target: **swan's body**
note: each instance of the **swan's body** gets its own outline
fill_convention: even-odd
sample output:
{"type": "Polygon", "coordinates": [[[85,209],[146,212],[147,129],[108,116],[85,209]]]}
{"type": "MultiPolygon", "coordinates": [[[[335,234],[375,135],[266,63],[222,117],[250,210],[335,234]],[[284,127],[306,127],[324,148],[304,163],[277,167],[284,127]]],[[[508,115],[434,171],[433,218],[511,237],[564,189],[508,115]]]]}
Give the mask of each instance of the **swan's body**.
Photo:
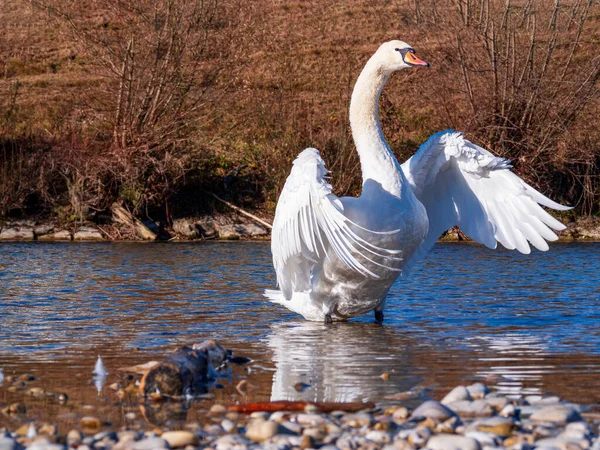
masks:
{"type": "Polygon", "coordinates": [[[317,149],[308,148],[297,157],[278,201],[273,228],[271,248],[280,291],[267,290],[265,296],[310,320],[342,320],[374,310],[377,319],[382,321],[387,293],[400,273],[407,271],[422,258],[445,230],[456,224],[475,240],[491,248],[499,241],[506,247],[529,253],[528,241],[540,250],[548,250],[546,240],[555,240],[556,236],[549,227],[559,230],[565,227],[544,211],[537,203],[556,209],[568,209],[545,197],[512,173],[508,162],[463,139],[461,134],[451,131],[436,133],[401,167],[385,140],[378,120],[378,102],[381,91],[392,72],[414,65],[427,65],[415,57],[411,47],[400,41],[392,41],[382,45],[367,63],[356,83],[350,104],[350,123],[363,174],[363,190],[360,197],[336,197],[325,179],[327,171],[317,149]]]}

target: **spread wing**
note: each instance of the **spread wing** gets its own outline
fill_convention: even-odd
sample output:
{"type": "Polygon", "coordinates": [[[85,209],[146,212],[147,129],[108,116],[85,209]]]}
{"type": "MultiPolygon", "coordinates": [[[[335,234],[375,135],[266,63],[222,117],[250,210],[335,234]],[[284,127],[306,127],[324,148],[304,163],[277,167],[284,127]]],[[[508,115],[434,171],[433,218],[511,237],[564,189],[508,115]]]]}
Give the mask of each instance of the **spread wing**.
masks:
{"type": "Polygon", "coordinates": [[[426,208],[429,220],[429,231],[424,241],[408,262],[405,270],[410,268],[427,253],[442,233],[456,224],[472,239],[493,249],[499,242],[508,249],[515,249],[527,255],[530,251],[530,244],[543,252],[549,249],[547,242],[559,239],[552,230],[563,230],[565,226],[545,211],[540,205],[557,210],[566,210],[570,209],[547,198],[509,170],[512,166],[508,160],[498,157],[463,138],[462,134],[449,130],[434,134],[420,148],[417,153],[401,166],[417,197],[426,208]]]}
{"type": "Polygon", "coordinates": [[[305,291],[310,289],[311,268],[322,258],[330,256],[328,252],[333,252],[337,258],[360,275],[376,278],[380,277],[365,265],[367,261],[378,266],[395,269],[379,262],[383,258],[398,260],[398,251],[388,250],[369,243],[369,236],[375,234],[391,234],[397,231],[381,232],[367,230],[344,216],[344,208],[339,198],[333,194],[331,186],[326,180],[327,170],[324,162],[315,148],[307,148],[297,157],[278,201],[272,232],[271,247],[278,284],[285,298],[290,300],[294,291],[305,291]],[[360,230],[361,237],[356,233],[360,230]]]}

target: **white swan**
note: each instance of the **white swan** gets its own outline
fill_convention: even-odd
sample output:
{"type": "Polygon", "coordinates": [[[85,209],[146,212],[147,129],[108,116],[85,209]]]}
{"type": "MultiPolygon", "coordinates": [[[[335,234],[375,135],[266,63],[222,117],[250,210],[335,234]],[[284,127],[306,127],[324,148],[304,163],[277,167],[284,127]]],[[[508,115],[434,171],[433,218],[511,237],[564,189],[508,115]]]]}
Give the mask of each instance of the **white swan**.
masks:
{"type": "Polygon", "coordinates": [[[558,239],[551,229],[560,230],[566,228],[537,204],[559,210],[570,209],[545,197],[510,171],[509,161],[498,157],[464,139],[461,134],[450,131],[436,133],[427,140],[412,158],[400,165],[384,139],[378,116],[378,102],[381,91],[392,72],[415,66],[429,66],[417,57],[411,46],[401,41],[383,43],[369,60],[358,78],[351,98],[350,119],[353,136],[363,171],[363,189],[360,198],[336,197],[326,179],[327,171],[317,149],[307,148],[296,159],[279,199],[273,224],[271,248],[280,291],[266,290],[265,296],[310,320],[321,321],[343,320],[374,310],[376,321],[382,321],[387,293],[401,272],[406,272],[426,254],[444,231],[456,224],[475,241],[494,249],[499,241],[504,247],[530,253],[529,243],[540,250],[548,250],[548,242],[558,239]]]}

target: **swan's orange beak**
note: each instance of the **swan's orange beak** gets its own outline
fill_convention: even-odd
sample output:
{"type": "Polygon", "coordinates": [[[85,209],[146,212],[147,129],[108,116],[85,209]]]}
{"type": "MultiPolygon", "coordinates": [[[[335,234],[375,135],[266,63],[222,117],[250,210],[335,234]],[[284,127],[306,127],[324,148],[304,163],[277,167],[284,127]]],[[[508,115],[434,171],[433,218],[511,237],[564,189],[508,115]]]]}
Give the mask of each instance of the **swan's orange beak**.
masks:
{"type": "Polygon", "coordinates": [[[418,66],[424,66],[429,67],[430,65],[429,63],[416,57],[414,53],[412,52],[407,52],[404,57],[404,61],[409,64],[411,65],[418,66]]]}

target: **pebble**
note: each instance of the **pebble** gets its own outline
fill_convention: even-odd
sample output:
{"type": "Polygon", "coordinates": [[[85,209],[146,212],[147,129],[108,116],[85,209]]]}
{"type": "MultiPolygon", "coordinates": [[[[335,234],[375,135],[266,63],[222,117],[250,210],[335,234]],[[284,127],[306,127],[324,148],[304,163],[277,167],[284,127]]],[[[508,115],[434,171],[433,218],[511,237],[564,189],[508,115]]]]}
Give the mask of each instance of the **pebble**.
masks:
{"type": "Polygon", "coordinates": [[[166,431],[161,436],[162,439],[166,440],[171,448],[183,448],[189,445],[195,446],[198,442],[198,439],[196,435],[188,431],[166,431]]]}
{"type": "Polygon", "coordinates": [[[439,434],[432,437],[427,441],[427,448],[430,450],[481,450],[480,444],[473,438],[451,434],[439,434]]]}
{"type": "Polygon", "coordinates": [[[444,421],[456,415],[454,411],[446,406],[436,401],[426,401],[414,410],[411,416],[412,419],[420,417],[424,417],[425,418],[429,417],[436,420],[440,421],[444,421]]]}
{"type": "Polygon", "coordinates": [[[169,445],[167,441],[160,437],[149,437],[151,438],[146,438],[136,442],[131,447],[132,450],[151,450],[168,449],[169,445]]]}
{"type": "Polygon", "coordinates": [[[216,414],[224,414],[228,411],[226,407],[222,405],[218,404],[213,404],[215,405],[212,405],[209,411],[209,413],[216,414]]]}
{"type": "Polygon", "coordinates": [[[465,432],[465,436],[475,439],[481,446],[485,447],[489,446],[490,447],[496,447],[502,444],[502,438],[497,435],[493,433],[484,432],[480,431],[471,431],[466,433],[465,432]]]}
{"type": "Polygon", "coordinates": [[[237,433],[237,428],[236,424],[232,421],[228,419],[224,419],[221,423],[221,427],[225,430],[225,432],[229,434],[233,434],[237,433]]]}
{"type": "Polygon", "coordinates": [[[245,450],[250,445],[250,441],[239,435],[226,435],[217,439],[214,443],[215,450],[245,450]]]}
{"type": "Polygon", "coordinates": [[[489,393],[489,388],[488,390],[487,386],[482,383],[474,383],[466,388],[470,395],[473,400],[482,399],[489,393]]]}
{"type": "Polygon", "coordinates": [[[392,437],[389,433],[381,431],[373,430],[367,433],[365,437],[370,440],[376,443],[381,445],[389,443],[392,441],[392,437]]]}
{"type": "Polygon", "coordinates": [[[321,441],[325,438],[327,434],[325,429],[319,428],[305,428],[302,432],[303,435],[306,435],[311,437],[316,441],[321,441]]]}
{"type": "Polygon", "coordinates": [[[258,421],[251,424],[248,428],[246,432],[246,436],[250,439],[257,442],[262,442],[274,436],[280,432],[281,425],[276,422],[268,421],[258,421]]]}
{"type": "Polygon", "coordinates": [[[494,415],[494,409],[487,403],[483,400],[479,400],[469,401],[465,400],[457,401],[450,404],[447,406],[453,411],[460,416],[469,417],[485,417],[494,415]]]}
{"type": "MultiPolygon", "coordinates": [[[[530,396],[526,398],[512,399],[496,392],[490,394],[484,384],[476,383],[470,386],[459,386],[453,389],[439,402],[431,400],[423,402],[412,411],[404,405],[378,405],[378,409],[359,412],[335,411],[329,414],[320,413],[314,406],[303,412],[278,411],[273,413],[257,412],[248,415],[232,412],[222,405],[213,405],[204,418],[179,424],[173,421],[169,422],[166,429],[136,419],[135,412],[126,425],[129,429],[116,432],[95,417],[88,416],[81,419],[78,412],[60,414],[61,420],[80,421],[80,429],[73,429],[65,435],[59,435],[56,425],[36,422],[23,415],[12,415],[9,420],[16,424],[12,436],[4,429],[0,429],[0,450],[14,450],[29,445],[28,449],[49,450],[64,448],[59,442],[80,450],[144,450],[173,448],[194,450],[198,447],[217,450],[294,449],[411,450],[417,449],[440,450],[534,450],[600,450],[600,442],[595,434],[600,417],[595,419],[587,413],[588,424],[583,420],[575,405],[563,403],[555,396],[530,396]],[[32,425],[39,435],[32,438],[25,437],[32,425]]],[[[27,386],[21,390],[23,396],[47,391],[27,386]]],[[[14,404],[5,408],[17,411],[22,409],[14,404]]],[[[409,405],[415,398],[408,400],[393,400],[409,405]]]]}
{"type": "Polygon", "coordinates": [[[319,426],[325,424],[325,420],[321,415],[315,414],[311,414],[301,413],[296,416],[296,422],[303,426],[319,426]]]}
{"type": "Polygon", "coordinates": [[[566,450],[589,449],[589,442],[586,440],[577,440],[561,437],[557,437],[555,438],[549,438],[541,439],[535,442],[535,448],[538,450],[548,450],[553,449],[562,450],[566,450]]]}
{"type": "Polygon", "coordinates": [[[86,416],[81,419],[81,425],[84,429],[91,430],[97,430],[102,427],[102,423],[98,418],[91,416],[86,416]]]}
{"type": "Polygon", "coordinates": [[[314,448],[315,445],[312,437],[308,435],[304,435],[301,439],[299,447],[301,448],[299,449],[309,449],[314,448]]]}
{"type": "Polygon", "coordinates": [[[142,436],[140,432],[132,430],[124,430],[117,433],[119,442],[122,442],[135,441],[139,440],[142,436]]]}
{"type": "Polygon", "coordinates": [[[469,401],[472,400],[471,396],[469,392],[466,387],[461,385],[456,387],[452,390],[442,399],[440,403],[447,405],[453,402],[458,401],[465,400],[469,401]]]}
{"type": "Polygon", "coordinates": [[[513,421],[510,419],[496,416],[479,420],[473,423],[471,427],[478,431],[490,433],[503,437],[508,437],[512,432],[514,425],[513,421]]]}
{"type": "Polygon", "coordinates": [[[531,414],[530,419],[537,422],[551,422],[561,424],[565,424],[571,422],[581,421],[582,419],[578,411],[572,406],[564,404],[547,406],[531,414]]]}
{"type": "Polygon", "coordinates": [[[0,450],[15,450],[21,447],[20,446],[14,439],[4,436],[0,436],[0,450]]]}

